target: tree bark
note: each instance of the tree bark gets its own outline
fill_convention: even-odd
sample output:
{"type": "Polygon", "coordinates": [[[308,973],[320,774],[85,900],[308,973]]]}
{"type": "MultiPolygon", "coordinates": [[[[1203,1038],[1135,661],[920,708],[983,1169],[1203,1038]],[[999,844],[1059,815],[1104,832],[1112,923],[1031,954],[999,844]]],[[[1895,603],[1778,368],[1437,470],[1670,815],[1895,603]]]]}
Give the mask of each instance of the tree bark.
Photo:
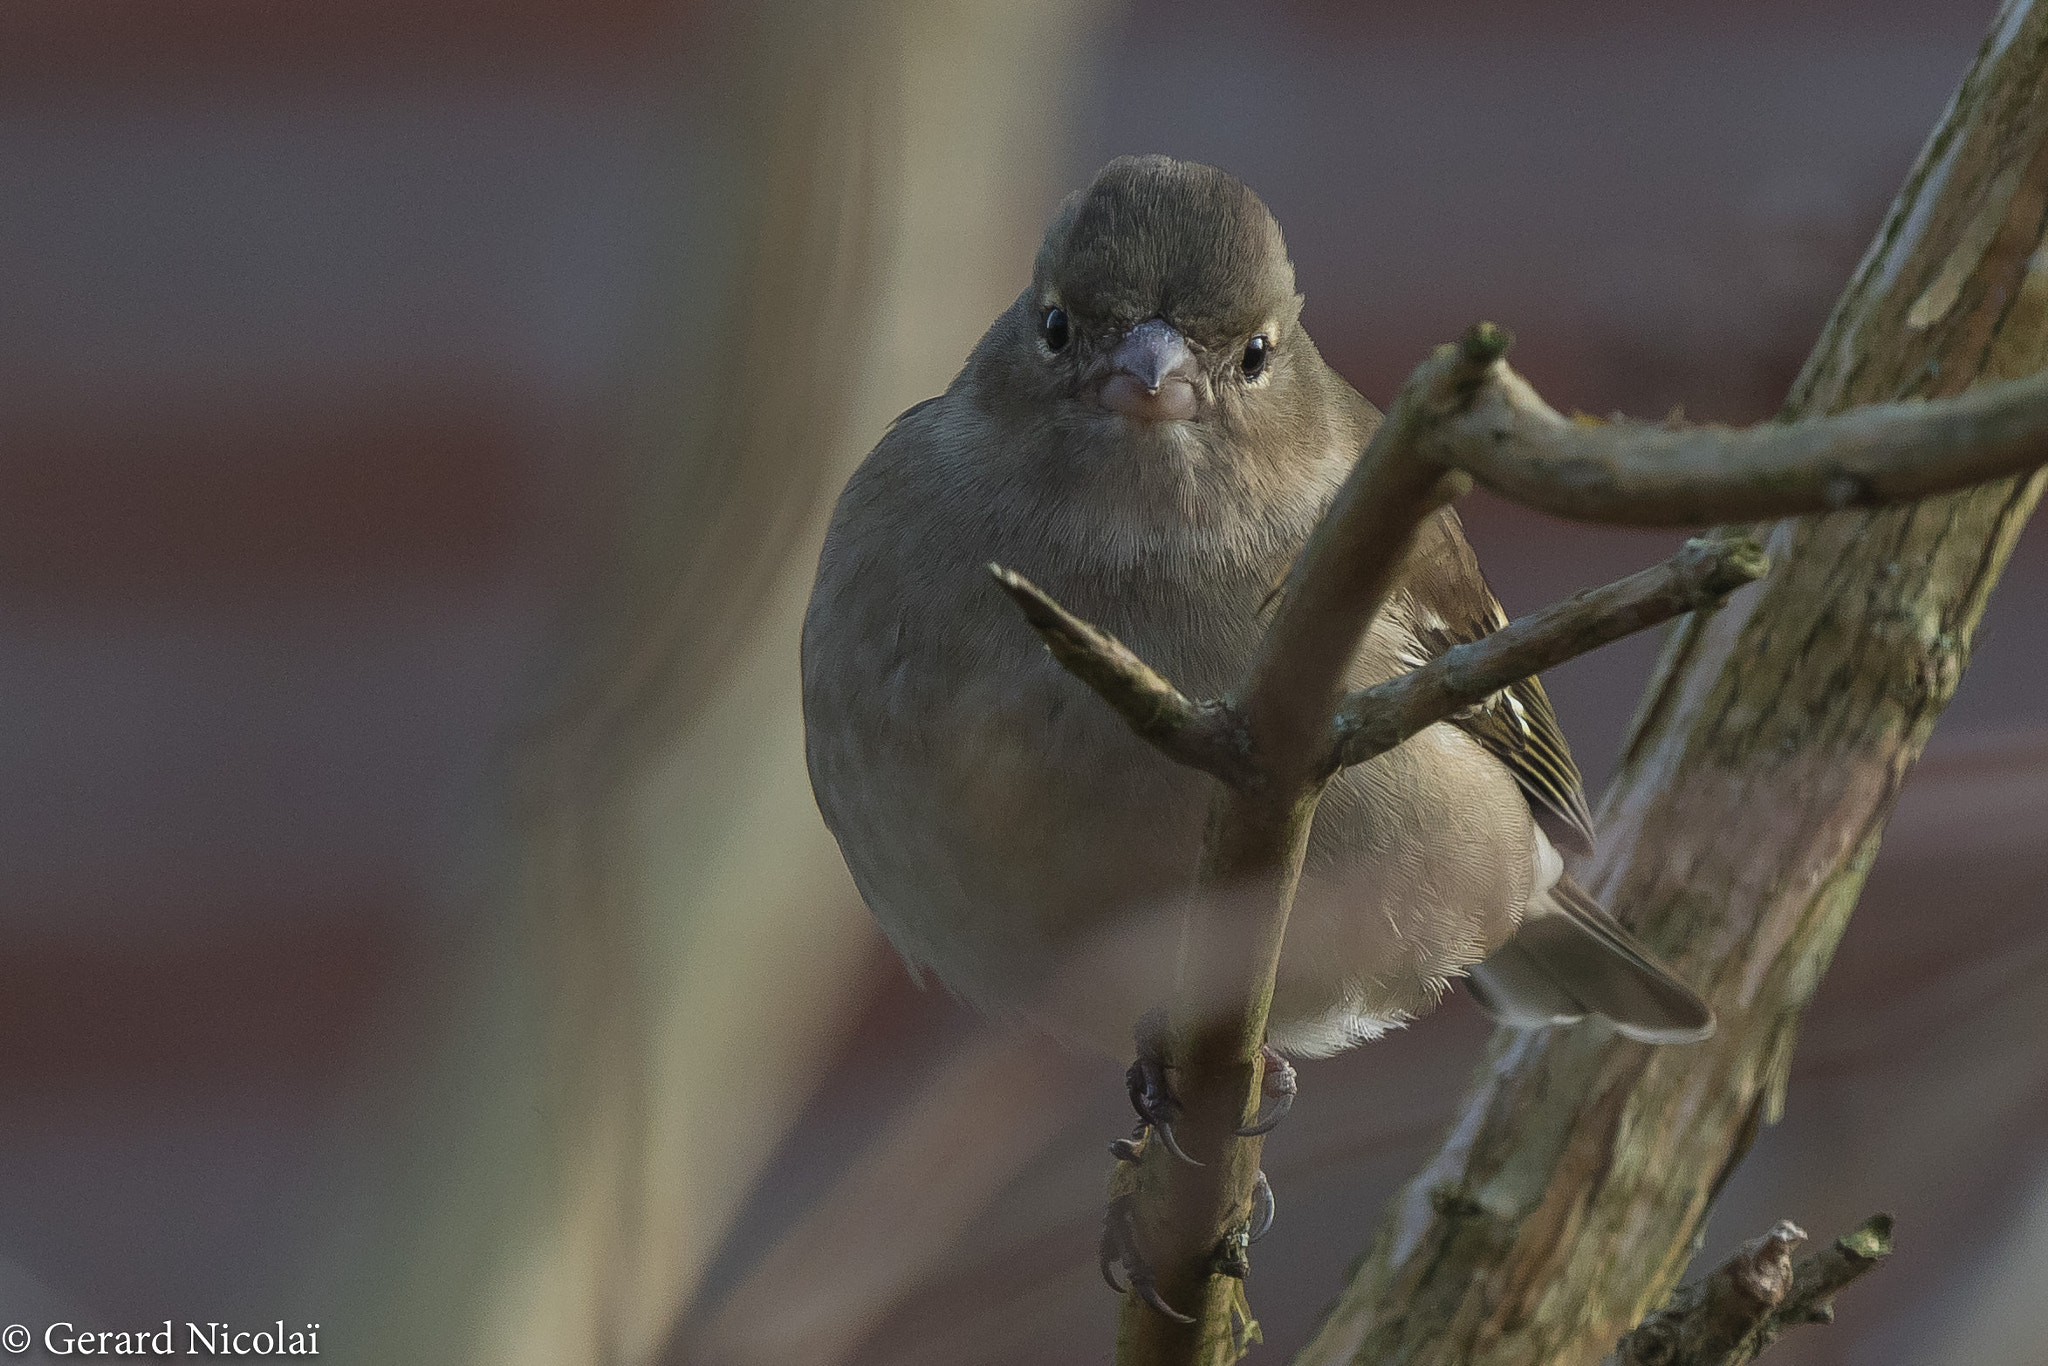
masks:
{"type": "MultiPolygon", "coordinates": [[[[1779,523],[1761,535],[1777,568],[1763,586],[1717,614],[1688,619],[1667,646],[1601,811],[1603,850],[1586,881],[1713,1002],[1722,1024],[1715,1038],[1695,1046],[1648,1048],[1591,1028],[1497,1035],[1487,1068],[1444,1148],[1389,1209],[1373,1247],[1299,1364],[1596,1362],[1677,1284],[1720,1184],[1780,1107],[1798,1020],[1845,926],[1898,790],[1960,678],[1986,598],[2043,484],[2038,472],[1899,508],[1779,523]]],[[[2040,251],[2048,202],[2048,8],[2009,0],[1817,346],[1784,411],[1788,418],[1896,399],[1940,396],[2039,369],[2048,358],[2048,252],[2040,251]]]]}

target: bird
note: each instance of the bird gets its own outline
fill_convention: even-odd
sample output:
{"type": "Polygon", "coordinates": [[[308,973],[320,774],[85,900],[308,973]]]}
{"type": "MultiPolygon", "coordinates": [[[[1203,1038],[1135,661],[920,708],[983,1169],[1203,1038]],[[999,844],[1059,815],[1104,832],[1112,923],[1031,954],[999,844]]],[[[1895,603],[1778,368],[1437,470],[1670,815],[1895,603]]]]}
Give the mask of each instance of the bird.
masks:
{"type": "MultiPolygon", "coordinates": [[[[1138,1024],[1116,992],[1058,990],[1059,977],[1105,934],[1191,895],[1214,780],[1155,752],[1051,658],[983,568],[1000,561],[1121,641],[1191,696],[1224,697],[1244,676],[1287,570],[1380,421],[1380,413],[1324,361],[1302,324],[1294,267],[1273,213],[1244,182],[1216,167],[1156,155],[1116,158],[1064,202],[1044,234],[1029,284],[985,332],[945,391],[898,416],[850,478],[831,515],[801,636],[806,761],[818,806],[869,909],[906,962],[981,1010],[1112,1048],[1138,1024]]],[[[1543,686],[1531,677],[1334,779],[1321,797],[1272,998],[1267,1044],[1281,1057],[1324,1057],[1419,1018],[1460,978],[1497,1021],[1530,1029],[1600,1017],[1626,1036],[1657,1044],[1700,1040],[1714,1027],[1709,1006],[1568,874],[1563,853],[1591,851],[1595,834],[1580,775],[1543,686]]],[[[1454,511],[1446,505],[1419,529],[1394,589],[1349,666],[1349,686],[1372,686],[1507,623],[1454,511]]],[[[1170,935],[1140,941],[1147,972],[1170,973],[1170,935]]]]}

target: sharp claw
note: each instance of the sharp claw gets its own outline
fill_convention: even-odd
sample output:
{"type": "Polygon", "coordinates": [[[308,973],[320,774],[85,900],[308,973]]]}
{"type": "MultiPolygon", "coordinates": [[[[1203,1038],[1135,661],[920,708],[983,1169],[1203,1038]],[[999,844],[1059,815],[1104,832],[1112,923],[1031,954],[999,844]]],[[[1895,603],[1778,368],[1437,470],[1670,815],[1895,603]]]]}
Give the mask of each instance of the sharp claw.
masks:
{"type": "Polygon", "coordinates": [[[1187,1154],[1180,1146],[1175,1136],[1170,1122],[1160,1121],[1154,1124],[1154,1129],[1169,1153],[1188,1165],[1199,1167],[1205,1165],[1187,1154]]]}
{"type": "Polygon", "coordinates": [[[1282,1094],[1274,1109],[1251,1125],[1238,1129],[1236,1134],[1241,1137],[1256,1137],[1266,1135],[1275,1129],[1289,1113],[1294,1097],[1292,1093],[1282,1094]]]}
{"type": "Polygon", "coordinates": [[[1120,1295],[1128,1293],[1129,1287],[1119,1281],[1115,1273],[1120,1264],[1115,1240],[1109,1228],[1105,1227],[1099,1248],[1099,1268],[1104,1279],[1111,1289],[1120,1295]]]}
{"type": "Polygon", "coordinates": [[[1276,1208],[1272,1191],[1265,1173],[1261,1170],[1257,1175],[1253,1198],[1249,1241],[1255,1243],[1262,1239],[1270,1230],[1274,1221],[1276,1208]]]}
{"type": "Polygon", "coordinates": [[[1150,1268],[1137,1247],[1135,1220],[1129,1196],[1111,1202],[1107,1213],[1100,1253],[1100,1262],[1103,1275],[1117,1292],[1135,1295],[1164,1317],[1179,1324],[1193,1324],[1195,1319],[1176,1310],[1158,1293],[1150,1268]],[[1113,1267],[1120,1267],[1128,1281],[1128,1286],[1119,1286],[1113,1275],[1113,1267]]]}
{"type": "Polygon", "coordinates": [[[1133,1279],[1133,1290],[1151,1307],[1157,1312],[1170,1320],[1183,1325],[1189,1325],[1195,1322],[1194,1318],[1181,1313],[1172,1308],[1163,1298],[1149,1280],[1141,1281],[1133,1279]]]}
{"type": "Polygon", "coordinates": [[[1166,1017],[1162,1010],[1153,1010],[1140,1021],[1136,1031],[1137,1057],[1127,1072],[1127,1090],[1133,1108],[1142,1121],[1156,1131],[1170,1154],[1189,1165],[1202,1166],[1181,1147],[1172,1129],[1172,1120],[1180,1107],[1167,1078],[1166,1043],[1167,1036],[1166,1017]]]}
{"type": "Polygon", "coordinates": [[[1292,1064],[1269,1046],[1264,1046],[1265,1066],[1262,1085],[1263,1094],[1277,1099],[1278,1103],[1270,1114],[1257,1119],[1254,1123],[1236,1131],[1239,1137],[1259,1137],[1271,1132],[1288,1115],[1298,1090],[1298,1076],[1292,1064]]]}

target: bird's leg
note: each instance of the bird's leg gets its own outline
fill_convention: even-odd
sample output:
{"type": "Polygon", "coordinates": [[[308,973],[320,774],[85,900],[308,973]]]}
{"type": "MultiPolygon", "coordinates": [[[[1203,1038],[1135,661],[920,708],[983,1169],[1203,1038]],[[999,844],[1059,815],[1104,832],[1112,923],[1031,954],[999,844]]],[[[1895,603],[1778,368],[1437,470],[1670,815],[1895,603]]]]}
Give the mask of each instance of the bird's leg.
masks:
{"type": "Polygon", "coordinates": [[[1180,1147],[1171,1126],[1181,1107],[1167,1079],[1167,1018],[1163,1009],[1154,1009],[1141,1018],[1135,1030],[1137,1054],[1126,1075],[1128,1094],[1141,1123],[1131,1139],[1112,1143],[1112,1152],[1122,1160],[1134,1160],[1142,1148],[1146,1128],[1156,1133],[1170,1154],[1189,1165],[1201,1166],[1180,1147]]]}
{"type": "Polygon", "coordinates": [[[1187,1325],[1195,1321],[1173,1308],[1158,1291],[1153,1270],[1139,1246],[1135,1210],[1137,1165],[1152,1134],[1157,1133],[1169,1153],[1183,1161],[1194,1163],[1179,1146],[1170,1125],[1181,1106],[1167,1079],[1167,1024],[1164,1010],[1149,1011],[1136,1026],[1136,1059],[1125,1074],[1129,1096],[1140,1122],[1131,1135],[1108,1145],[1119,1166],[1113,1171],[1099,1252],[1099,1266],[1104,1279],[1118,1294],[1133,1294],[1165,1318],[1187,1325]]]}
{"type": "Polygon", "coordinates": [[[1237,1130],[1240,1137],[1256,1137],[1269,1133],[1285,1118],[1291,1108],[1298,1090],[1298,1079],[1295,1067],[1269,1045],[1262,1045],[1264,1060],[1262,1095],[1277,1100],[1274,1108],[1251,1125],[1237,1130]]]}

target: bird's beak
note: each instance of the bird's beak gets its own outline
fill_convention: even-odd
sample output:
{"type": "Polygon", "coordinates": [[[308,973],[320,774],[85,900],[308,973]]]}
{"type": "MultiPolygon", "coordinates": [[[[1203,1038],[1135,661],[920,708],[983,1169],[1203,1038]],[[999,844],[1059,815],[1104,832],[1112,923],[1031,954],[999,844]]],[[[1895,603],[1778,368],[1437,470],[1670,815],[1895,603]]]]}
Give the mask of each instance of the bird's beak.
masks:
{"type": "Polygon", "coordinates": [[[1123,336],[1111,358],[1111,372],[1102,387],[1102,401],[1110,410],[1132,420],[1148,424],[1194,418],[1197,404],[1195,359],[1182,333],[1157,317],[1137,325],[1123,336]]]}

